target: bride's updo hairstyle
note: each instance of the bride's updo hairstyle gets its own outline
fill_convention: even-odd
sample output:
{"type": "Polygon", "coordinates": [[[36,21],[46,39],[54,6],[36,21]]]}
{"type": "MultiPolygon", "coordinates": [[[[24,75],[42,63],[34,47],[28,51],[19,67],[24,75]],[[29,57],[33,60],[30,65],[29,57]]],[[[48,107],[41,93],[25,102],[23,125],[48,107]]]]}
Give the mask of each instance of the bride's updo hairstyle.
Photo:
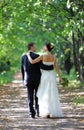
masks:
{"type": "Polygon", "coordinates": [[[54,47],[55,46],[50,43],[45,43],[46,48],[47,46],[48,51],[50,51],[51,52],[54,47]]]}

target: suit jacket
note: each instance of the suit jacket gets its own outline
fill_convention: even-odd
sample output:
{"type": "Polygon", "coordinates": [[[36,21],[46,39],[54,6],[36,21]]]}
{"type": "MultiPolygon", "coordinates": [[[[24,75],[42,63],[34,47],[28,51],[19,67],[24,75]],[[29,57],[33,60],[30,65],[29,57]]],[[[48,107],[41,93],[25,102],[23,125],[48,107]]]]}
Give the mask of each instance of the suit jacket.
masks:
{"type": "MultiPolygon", "coordinates": [[[[40,82],[41,73],[40,70],[40,65],[41,63],[40,62],[35,64],[31,64],[29,60],[28,59],[27,55],[26,54],[22,56],[21,61],[21,66],[22,78],[25,86],[26,85],[27,86],[29,84],[39,84],[40,82]]],[[[30,52],[30,55],[32,59],[34,59],[38,57],[39,55],[33,52],[30,52]]]]}

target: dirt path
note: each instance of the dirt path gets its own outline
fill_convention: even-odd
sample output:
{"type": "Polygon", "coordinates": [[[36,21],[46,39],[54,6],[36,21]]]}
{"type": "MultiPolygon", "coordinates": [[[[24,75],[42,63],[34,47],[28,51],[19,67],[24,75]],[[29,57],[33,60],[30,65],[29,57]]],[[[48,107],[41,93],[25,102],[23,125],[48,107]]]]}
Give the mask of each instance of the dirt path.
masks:
{"type": "Polygon", "coordinates": [[[15,75],[15,79],[12,83],[8,84],[4,87],[0,87],[0,130],[84,130],[84,105],[81,105],[77,106],[73,104],[73,96],[80,93],[80,94],[84,95],[84,91],[80,90],[75,90],[75,92],[72,92],[66,91],[62,88],[59,88],[60,93],[60,97],[62,105],[62,109],[65,116],[64,118],[50,119],[36,118],[38,119],[30,119],[28,118],[27,103],[27,98],[26,87],[23,86],[21,80],[21,75],[20,73],[15,75]]]}

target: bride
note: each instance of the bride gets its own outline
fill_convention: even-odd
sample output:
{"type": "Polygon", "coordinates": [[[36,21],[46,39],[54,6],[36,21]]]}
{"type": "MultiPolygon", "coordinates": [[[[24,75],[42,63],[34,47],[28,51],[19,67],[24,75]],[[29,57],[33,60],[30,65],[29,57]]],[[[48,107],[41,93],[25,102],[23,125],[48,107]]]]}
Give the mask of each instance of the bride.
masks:
{"type": "MultiPolygon", "coordinates": [[[[39,101],[39,108],[40,116],[48,118],[53,117],[51,118],[56,117],[63,117],[62,111],[61,109],[59,95],[57,85],[56,77],[55,73],[53,69],[51,70],[43,70],[42,68],[41,73],[41,79],[39,87],[37,92],[37,96],[39,101]]],[[[31,64],[34,64],[40,61],[43,61],[41,62],[45,65],[51,66],[52,64],[53,66],[56,70],[57,74],[58,72],[59,80],[61,80],[61,82],[63,82],[60,72],[59,68],[58,67],[56,58],[51,54],[51,52],[54,47],[54,45],[53,47],[50,43],[46,43],[44,46],[44,51],[46,52],[45,54],[40,56],[34,60],[32,60],[32,57],[31,59],[30,54],[28,54],[28,58],[29,58],[31,64]]]]}

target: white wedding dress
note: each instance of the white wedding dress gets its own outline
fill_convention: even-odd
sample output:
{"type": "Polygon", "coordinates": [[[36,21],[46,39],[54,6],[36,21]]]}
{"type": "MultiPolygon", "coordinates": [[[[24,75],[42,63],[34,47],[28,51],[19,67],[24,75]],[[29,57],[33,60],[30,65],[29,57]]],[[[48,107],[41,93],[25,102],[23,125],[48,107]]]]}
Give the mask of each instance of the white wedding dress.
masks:
{"type": "MultiPolygon", "coordinates": [[[[50,117],[63,117],[63,116],[60,104],[59,95],[58,91],[57,86],[56,76],[54,70],[41,70],[42,74],[41,75],[41,79],[39,87],[37,93],[37,95],[39,103],[39,108],[40,116],[45,117],[43,116],[50,115],[50,117]]],[[[54,65],[54,62],[43,62],[43,64],[48,65],[54,65]]]]}

